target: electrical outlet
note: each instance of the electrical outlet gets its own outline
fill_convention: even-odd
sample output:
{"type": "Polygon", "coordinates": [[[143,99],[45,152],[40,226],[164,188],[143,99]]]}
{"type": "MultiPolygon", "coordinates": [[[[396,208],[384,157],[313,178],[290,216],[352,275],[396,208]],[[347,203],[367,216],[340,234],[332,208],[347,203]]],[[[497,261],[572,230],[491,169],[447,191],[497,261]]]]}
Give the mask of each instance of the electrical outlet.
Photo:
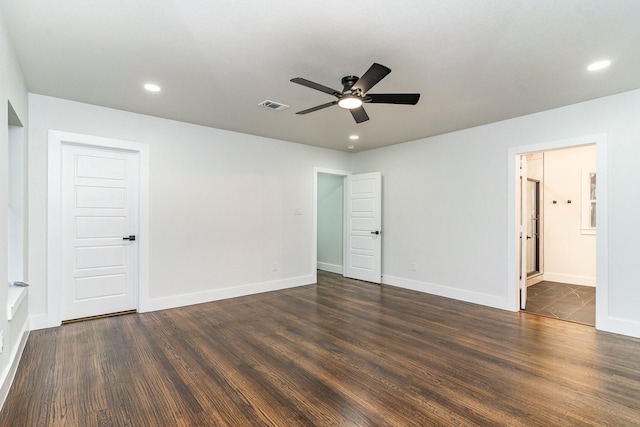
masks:
{"type": "Polygon", "coordinates": [[[417,266],[416,263],[412,263],[410,267],[411,269],[411,271],[415,271],[417,270],[417,266]]]}
{"type": "Polygon", "coordinates": [[[279,266],[278,263],[273,263],[272,267],[272,271],[275,272],[279,270],[279,266]]]}

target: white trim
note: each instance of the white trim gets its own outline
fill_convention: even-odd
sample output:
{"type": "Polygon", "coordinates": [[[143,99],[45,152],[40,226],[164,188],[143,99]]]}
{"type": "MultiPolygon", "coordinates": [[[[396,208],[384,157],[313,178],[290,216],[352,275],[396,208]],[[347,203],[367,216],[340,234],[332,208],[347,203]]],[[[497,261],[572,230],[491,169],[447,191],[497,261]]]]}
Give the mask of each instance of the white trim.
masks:
{"type": "Polygon", "coordinates": [[[458,288],[419,281],[388,275],[384,275],[381,282],[386,285],[390,285],[421,292],[471,303],[478,304],[504,310],[511,310],[511,301],[506,297],[498,296],[475,292],[458,288]]]}
{"type": "Polygon", "coordinates": [[[596,246],[597,259],[596,264],[596,329],[636,336],[640,335],[640,328],[633,333],[627,333],[633,327],[622,327],[621,323],[609,318],[608,299],[608,206],[607,198],[608,178],[607,143],[607,133],[599,133],[574,138],[513,147],[508,149],[507,163],[508,169],[508,182],[507,261],[508,309],[512,311],[518,311],[518,297],[517,250],[516,191],[517,173],[516,162],[519,155],[530,153],[595,144],[598,182],[597,190],[597,228],[598,232],[596,246]]]}
{"type": "Polygon", "coordinates": [[[16,373],[24,349],[26,345],[29,334],[29,331],[27,327],[28,323],[28,318],[24,325],[20,339],[11,355],[11,362],[3,374],[0,387],[0,408],[1,410],[8,395],[16,373]]]}
{"type": "Polygon", "coordinates": [[[331,264],[329,263],[318,262],[317,265],[317,269],[320,270],[334,273],[343,275],[343,270],[344,270],[342,265],[331,264]]]}
{"type": "Polygon", "coordinates": [[[545,272],[544,275],[544,280],[547,281],[558,282],[568,284],[596,287],[596,281],[596,277],[584,276],[570,275],[561,273],[545,272]]]}
{"type": "Polygon", "coordinates": [[[251,295],[312,284],[316,282],[313,275],[309,275],[285,279],[230,287],[168,297],[149,299],[140,307],[139,312],[145,312],[174,308],[226,299],[251,295]]]}
{"type": "Polygon", "coordinates": [[[598,181],[596,188],[596,226],[597,230],[596,243],[596,251],[597,255],[596,264],[596,328],[601,330],[620,333],[637,337],[640,336],[640,328],[636,322],[635,333],[628,332],[626,327],[622,327],[621,323],[609,317],[609,286],[608,281],[609,275],[608,268],[609,264],[608,247],[609,242],[608,229],[608,156],[606,135],[603,135],[601,142],[596,145],[596,172],[598,181]]]}
{"type": "MultiPolygon", "coordinates": [[[[318,205],[317,201],[318,195],[318,174],[321,173],[343,176],[347,176],[352,174],[352,171],[337,170],[318,167],[314,167],[313,176],[313,185],[312,216],[313,214],[312,222],[313,226],[312,237],[312,258],[311,262],[313,283],[317,283],[317,271],[318,267],[317,258],[317,215],[318,205]]],[[[344,240],[343,242],[343,248],[346,247],[344,240]]],[[[343,252],[343,264],[344,262],[344,250],[343,252]]]]}
{"type": "Polygon", "coordinates": [[[49,316],[46,314],[40,314],[38,315],[33,315],[29,317],[29,320],[30,330],[34,330],[45,329],[51,327],[49,324],[49,316]]]}
{"type": "MultiPolygon", "coordinates": [[[[638,338],[640,338],[640,322],[611,317],[600,320],[596,319],[596,325],[597,329],[608,332],[620,334],[638,338]]],[[[596,294],[598,292],[596,287],[596,294]]]]}
{"type": "MultiPolygon", "coordinates": [[[[60,326],[62,320],[61,305],[62,298],[61,291],[61,230],[62,226],[61,207],[61,163],[62,145],[66,143],[125,150],[139,153],[139,225],[138,254],[139,258],[138,279],[138,292],[137,299],[139,308],[145,305],[149,299],[149,171],[150,149],[149,144],[52,130],[48,131],[48,189],[47,256],[47,306],[46,327],[60,326]]],[[[31,319],[35,330],[43,326],[41,316],[35,316],[31,319]]]]}

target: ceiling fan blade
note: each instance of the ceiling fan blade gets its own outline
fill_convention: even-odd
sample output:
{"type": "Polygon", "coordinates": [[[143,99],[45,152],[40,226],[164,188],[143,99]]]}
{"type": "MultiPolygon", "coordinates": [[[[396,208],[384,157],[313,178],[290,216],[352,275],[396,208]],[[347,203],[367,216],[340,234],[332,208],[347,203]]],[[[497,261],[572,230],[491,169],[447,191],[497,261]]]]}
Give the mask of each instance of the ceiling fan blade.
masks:
{"type": "Polygon", "coordinates": [[[406,94],[401,94],[368,94],[365,98],[365,102],[374,103],[401,104],[416,105],[420,97],[420,93],[406,94]]]}
{"type": "Polygon", "coordinates": [[[360,89],[362,93],[365,93],[373,87],[387,75],[392,71],[389,68],[377,63],[374,63],[357,82],[353,85],[352,90],[360,89]]]}
{"type": "Polygon", "coordinates": [[[352,115],[356,122],[357,123],[361,123],[370,119],[363,107],[361,105],[361,107],[350,109],[350,111],[352,115]]]}
{"type": "Polygon", "coordinates": [[[298,77],[290,80],[290,81],[310,88],[332,95],[336,96],[341,94],[341,92],[308,80],[303,78],[298,77]]]}
{"type": "Polygon", "coordinates": [[[320,105],[304,110],[298,112],[295,114],[301,115],[313,112],[322,109],[335,105],[339,102],[337,100],[332,102],[320,105]]]}

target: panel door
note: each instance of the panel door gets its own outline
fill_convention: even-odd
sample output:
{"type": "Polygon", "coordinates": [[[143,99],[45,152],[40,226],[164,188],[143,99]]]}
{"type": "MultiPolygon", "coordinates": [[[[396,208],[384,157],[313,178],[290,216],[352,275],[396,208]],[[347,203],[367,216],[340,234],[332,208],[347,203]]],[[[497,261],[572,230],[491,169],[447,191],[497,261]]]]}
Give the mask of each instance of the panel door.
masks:
{"type": "Polygon", "coordinates": [[[63,144],[62,152],[62,320],[68,320],[135,309],[137,305],[137,240],[129,240],[130,236],[137,236],[138,222],[138,172],[139,166],[138,153],[110,149],[63,144]]]}
{"type": "Polygon", "coordinates": [[[351,175],[346,177],[345,183],[346,203],[346,243],[344,276],[376,283],[381,283],[381,242],[382,238],[381,229],[382,200],[381,187],[381,172],[351,175]]]}

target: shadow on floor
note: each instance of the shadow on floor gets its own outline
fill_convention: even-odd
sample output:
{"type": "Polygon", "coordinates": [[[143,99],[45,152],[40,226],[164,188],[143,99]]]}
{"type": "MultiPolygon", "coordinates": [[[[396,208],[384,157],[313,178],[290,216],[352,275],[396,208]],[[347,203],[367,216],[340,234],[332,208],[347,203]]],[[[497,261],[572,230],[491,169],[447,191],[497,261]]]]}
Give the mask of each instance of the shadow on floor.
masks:
{"type": "Polygon", "coordinates": [[[527,303],[525,311],[531,313],[584,324],[588,325],[595,326],[595,287],[575,285],[546,281],[527,287],[527,303]]]}

